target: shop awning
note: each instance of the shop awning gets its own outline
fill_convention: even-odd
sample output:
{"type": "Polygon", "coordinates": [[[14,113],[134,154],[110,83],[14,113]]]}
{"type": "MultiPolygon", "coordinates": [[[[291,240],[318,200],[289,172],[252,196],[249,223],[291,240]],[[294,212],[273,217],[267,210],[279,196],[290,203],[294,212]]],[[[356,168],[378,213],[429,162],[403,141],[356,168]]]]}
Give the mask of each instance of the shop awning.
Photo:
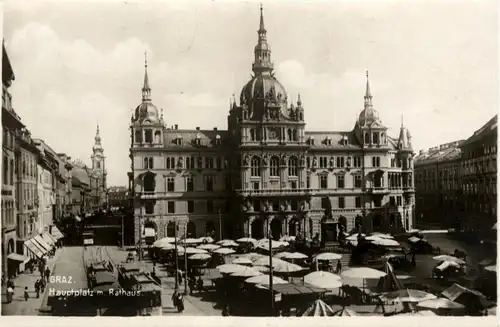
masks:
{"type": "Polygon", "coordinates": [[[152,228],[145,228],[144,231],[144,236],[147,237],[155,237],[156,235],[156,233],[154,229],[152,228]]]}
{"type": "Polygon", "coordinates": [[[7,255],[7,258],[11,260],[17,261],[21,263],[25,263],[25,262],[29,261],[29,258],[19,254],[15,253],[11,253],[7,255]]]}
{"type": "Polygon", "coordinates": [[[42,238],[48,245],[53,246],[55,245],[55,241],[50,236],[47,232],[45,232],[40,235],[42,238]]]}
{"type": "Polygon", "coordinates": [[[24,242],[24,244],[28,249],[28,250],[34,254],[39,258],[40,258],[46,253],[45,251],[41,251],[38,246],[35,245],[32,241],[33,240],[28,240],[24,242]]]}
{"type": "Polygon", "coordinates": [[[40,235],[38,235],[31,239],[43,247],[46,251],[47,252],[51,250],[51,246],[46,243],[42,238],[40,235]]]}
{"type": "Polygon", "coordinates": [[[60,230],[59,230],[57,226],[51,226],[51,234],[54,238],[58,240],[62,238],[64,238],[64,236],[60,230]]]}

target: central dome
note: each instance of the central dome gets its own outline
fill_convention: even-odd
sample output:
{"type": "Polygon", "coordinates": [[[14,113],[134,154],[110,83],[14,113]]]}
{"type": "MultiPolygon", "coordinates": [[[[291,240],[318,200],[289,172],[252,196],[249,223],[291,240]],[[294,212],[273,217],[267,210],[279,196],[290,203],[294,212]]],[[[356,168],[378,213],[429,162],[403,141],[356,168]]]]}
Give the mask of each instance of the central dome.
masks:
{"type": "Polygon", "coordinates": [[[135,120],[138,121],[148,121],[153,123],[157,123],[159,121],[159,117],[158,110],[155,105],[150,102],[142,102],[135,110],[135,120]]]}
{"type": "Polygon", "coordinates": [[[267,98],[267,97],[276,99],[278,103],[285,103],[286,105],[287,96],[285,88],[282,85],[274,76],[268,75],[257,75],[252,78],[243,88],[240,97],[240,101],[242,104],[246,103],[250,103],[255,100],[267,98]]]}

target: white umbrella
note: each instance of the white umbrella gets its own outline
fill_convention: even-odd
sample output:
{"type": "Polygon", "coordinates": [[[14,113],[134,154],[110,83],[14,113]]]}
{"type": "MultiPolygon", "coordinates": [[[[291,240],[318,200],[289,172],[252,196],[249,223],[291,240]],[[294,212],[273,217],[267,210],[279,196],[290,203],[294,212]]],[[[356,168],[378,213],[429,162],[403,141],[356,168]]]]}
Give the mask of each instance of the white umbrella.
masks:
{"type": "Polygon", "coordinates": [[[391,235],[378,232],[374,232],[370,235],[375,236],[379,238],[388,239],[393,239],[395,238],[391,235]]]}
{"type": "MultiPolygon", "coordinates": [[[[265,249],[269,249],[269,239],[261,239],[256,243],[256,247],[262,248],[265,249]]],[[[281,247],[288,245],[288,243],[286,242],[281,242],[273,240],[272,240],[271,244],[273,249],[281,247]]]]}
{"type": "Polygon", "coordinates": [[[263,273],[257,270],[250,267],[244,267],[247,269],[244,269],[238,270],[230,274],[233,276],[242,277],[253,277],[263,275],[263,273]]]}
{"type": "Polygon", "coordinates": [[[337,260],[341,258],[343,256],[340,254],[328,252],[326,252],[318,255],[317,255],[315,259],[318,260],[322,260],[326,261],[337,260]]]}
{"type": "Polygon", "coordinates": [[[430,293],[425,292],[420,290],[408,289],[401,289],[396,291],[390,292],[386,294],[381,297],[385,300],[391,301],[406,302],[419,302],[436,299],[436,296],[430,293]]]}
{"type": "Polygon", "coordinates": [[[200,249],[189,247],[185,249],[185,252],[188,254],[206,254],[207,252],[206,250],[200,249]]]}
{"type": "Polygon", "coordinates": [[[268,273],[269,272],[269,268],[265,266],[253,266],[252,268],[256,270],[264,273],[268,273]]]}
{"type": "MultiPolygon", "coordinates": [[[[267,256],[263,256],[252,263],[256,266],[269,266],[270,264],[270,258],[267,256]]],[[[272,260],[272,264],[274,268],[278,266],[279,265],[290,264],[285,261],[277,258],[273,258],[272,260]]]]}
{"type": "Polygon", "coordinates": [[[212,257],[208,254],[202,253],[197,253],[199,254],[194,254],[189,257],[189,259],[196,260],[207,260],[211,258],[212,257]]]}
{"type": "Polygon", "coordinates": [[[253,262],[249,258],[241,257],[232,261],[233,264],[247,265],[251,265],[253,262]]]}
{"type": "Polygon", "coordinates": [[[280,263],[276,265],[275,266],[273,262],[273,271],[277,273],[291,273],[301,271],[305,269],[300,266],[292,263],[285,262],[284,264],[280,263]]]}
{"type": "Polygon", "coordinates": [[[175,249],[175,245],[168,243],[163,245],[162,246],[161,244],[160,249],[165,250],[170,250],[175,249]]]}
{"type": "Polygon", "coordinates": [[[253,261],[255,261],[263,257],[264,257],[264,255],[253,252],[249,253],[247,253],[242,256],[246,258],[247,258],[253,261]]]}
{"type": "Polygon", "coordinates": [[[304,259],[308,258],[308,256],[304,254],[297,252],[293,252],[295,253],[284,254],[286,255],[281,257],[287,259],[294,259],[292,260],[299,259],[297,260],[304,259]]]}
{"type": "Polygon", "coordinates": [[[463,260],[453,256],[447,255],[441,255],[433,257],[434,260],[441,261],[451,261],[455,262],[459,264],[463,264],[467,263],[463,260]]]}
{"type": "Polygon", "coordinates": [[[199,246],[196,248],[210,251],[212,251],[221,247],[220,245],[212,244],[203,244],[199,246]]]}
{"type": "Polygon", "coordinates": [[[255,245],[258,241],[256,239],[248,237],[242,237],[244,238],[240,238],[236,240],[236,242],[245,243],[251,243],[255,245]]]}
{"type": "MultiPolygon", "coordinates": [[[[347,237],[346,236],[346,240],[353,241],[357,241],[358,237],[359,234],[357,233],[352,235],[351,235],[347,237]]],[[[361,233],[361,236],[365,237],[366,235],[361,233]]]]}
{"type": "Polygon", "coordinates": [[[232,240],[223,240],[218,242],[216,243],[224,247],[238,247],[239,245],[239,244],[232,240]]]}
{"type": "Polygon", "coordinates": [[[484,268],[484,269],[488,271],[495,272],[497,271],[497,266],[495,265],[491,265],[484,268]]]}
{"type": "Polygon", "coordinates": [[[310,273],[304,277],[304,282],[316,287],[320,288],[329,289],[333,289],[341,287],[342,285],[341,277],[332,273],[324,271],[316,271],[311,273],[310,273]]]}
{"type": "Polygon", "coordinates": [[[173,243],[175,242],[175,238],[171,237],[164,237],[164,238],[157,240],[153,243],[153,246],[156,247],[161,247],[161,246],[166,244],[173,243]]]}
{"type": "Polygon", "coordinates": [[[286,252],[281,252],[276,254],[274,257],[275,258],[281,259],[285,257],[290,254],[292,253],[288,252],[284,251],[286,252]]]}
{"type": "Polygon", "coordinates": [[[198,244],[200,243],[200,240],[199,239],[191,238],[187,238],[182,241],[182,242],[187,245],[198,244]]]}
{"type": "Polygon", "coordinates": [[[232,249],[226,248],[220,248],[213,251],[213,253],[216,253],[226,255],[235,253],[236,251],[232,249]]]}
{"type": "Polygon", "coordinates": [[[388,247],[395,246],[393,247],[400,246],[399,242],[396,241],[391,239],[377,238],[373,240],[372,239],[372,243],[382,246],[386,246],[388,247]]]}
{"type": "Polygon", "coordinates": [[[221,265],[216,267],[216,268],[219,272],[224,273],[232,273],[246,269],[247,267],[241,265],[233,264],[225,264],[221,265]]]}
{"type": "Polygon", "coordinates": [[[284,236],[279,239],[280,242],[292,242],[296,240],[296,237],[294,236],[284,236]]]}
{"type": "Polygon", "coordinates": [[[386,273],[372,268],[366,267],[352,267],[354,268],[349,268],[342,272],[341,275],[343,277],[352,278],[371,279],[375,279],[386,276],[386,273]]]}
{"type": "Polygon", "coordinates": [[[428,310],[422,310],[424,311],[409,312],[401,313],[394,316],[394,317],[405,316],[437,316],[437,314],[432,311],[428,310]]]}
{"type": "MultiPolygon", "coordinates": [[[[260,276],[251,277],[245,280],[245,282],[252,284],[269,285],[270,280],[270,276],[268,275],[258,275],[260,276]]],[[[282,284],[288,284],[288,282],[278,277],[273,276],[273,285],[282,284]]]]}
{"type": "Polygon", "coordinates": [[[418,307],[430,309],[460,309],[465,307],[463,305],[445,298],[434,298],[436,299],[431,299],[422,301],[417,304],[418,307]]]}
{"type": "Polygon", "coordinates": [[[199,243],[203,243],[204,242],[209,243],[213,243],[214,241],[214,239],[212,237],[208,236],[204,237],[201,237],[197,240],[199,240],[199,243]]]}

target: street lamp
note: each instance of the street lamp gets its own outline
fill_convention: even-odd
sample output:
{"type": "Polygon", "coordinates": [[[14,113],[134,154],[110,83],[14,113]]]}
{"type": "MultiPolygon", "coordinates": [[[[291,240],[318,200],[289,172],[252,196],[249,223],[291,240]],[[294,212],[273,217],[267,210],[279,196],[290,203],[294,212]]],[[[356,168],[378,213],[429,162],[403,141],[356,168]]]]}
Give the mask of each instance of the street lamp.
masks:
{"type": "Polygon", "coordinates": [[[271,228],[269,225],[268,229],[269,247],[269,280],[271,299],[271,312],[274,313],[274,300],[273,281],[273,274],[272,255],[272,235],[271,228]]]}

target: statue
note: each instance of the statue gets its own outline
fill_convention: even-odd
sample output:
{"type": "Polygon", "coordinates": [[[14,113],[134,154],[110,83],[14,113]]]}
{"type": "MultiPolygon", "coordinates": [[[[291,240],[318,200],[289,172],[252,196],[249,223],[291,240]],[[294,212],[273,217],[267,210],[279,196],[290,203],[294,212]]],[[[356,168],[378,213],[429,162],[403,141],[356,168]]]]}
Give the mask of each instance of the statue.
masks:
{"type": "Polygon", "coordinates": [[[300,165],[301,167],[305,167],[306,165],[306,159],[305,155],[301,155],[300,160],[300,165]]]}
{"type": "Polygon", "coordinates": [[[229,167],[229,162],[226,158],[224,161],[224,168],[228,169],[227,168],[229,167]]]}
{"type": "Polygon", "coordinates": [[[184,167],[183,166],[183,159],[181,156],[178,160],[177,166],[180,168],[184,167]]]}
{"type": "Polygon", "coordinates": [[[267,166],[269,161],[268,155],[267,154],[263,156],[262,161],[263,166],[267,166]]]}
{"type": "Polygon", "coordinates": [[[280,210],[281,212],[285,211],[285,207],[282,203],[280,206],[280,210]]]}
{"type": "Polygon", "coordinates": [[[334,166],[334,157],[331,157],[330,159],[330,163],[329,163],[331,168],[335,167],[334,166]]]}
{"type": "Polygon", "coordinates": [[[346,162],[346,166],[349,167],[351,166],[351,157],[348,157],[346,162]]]}
{"type": "Polygon", "coordinates": [[[287,164],[287,157],[286,155],[282,155],[281,158],[281,164],[282,166],[286,166],[287,164]]]}
{"type": "Polygon", "coordinates": [[[247,155],[245,155],[244,160],[244,164],[245,166],[249,166],[250,164],[250,157],[247,155]]]}
{"type": "Polygon", "coordinates": [[[241,204],[241,210],[242,212],[246,212],[247,210],[247,206],[246,208],[245,204],[241,204]]]}
{"type": "Polygon", "coordinates": [[[291,211],[291,204],[289,200],[287,200],[286,202],[285,200],[286,211],[291,211]]]}
{"type": "Polygon", "coordinates": [[[312,166],[315,167],[317,166],[317,159],[318,158],[314,157],[312,162],[312,166]]]}
{"type": "Polygon", "coordinates": [[[252,212],[254,211],[254,209],[251,201],[249,200],[247,200],[247,204],[246,205],[247,211],[252,212]]]}

